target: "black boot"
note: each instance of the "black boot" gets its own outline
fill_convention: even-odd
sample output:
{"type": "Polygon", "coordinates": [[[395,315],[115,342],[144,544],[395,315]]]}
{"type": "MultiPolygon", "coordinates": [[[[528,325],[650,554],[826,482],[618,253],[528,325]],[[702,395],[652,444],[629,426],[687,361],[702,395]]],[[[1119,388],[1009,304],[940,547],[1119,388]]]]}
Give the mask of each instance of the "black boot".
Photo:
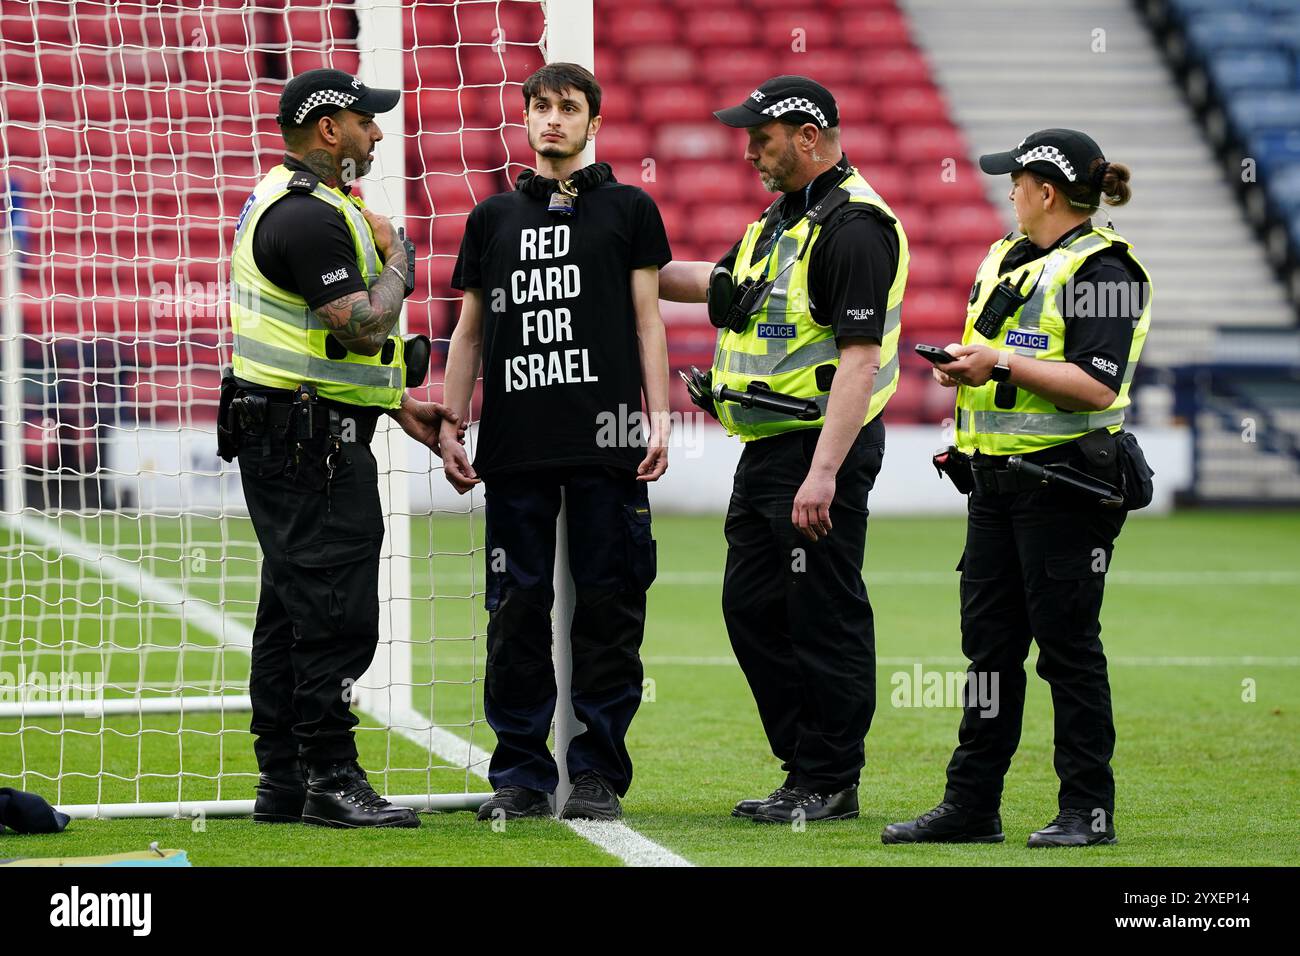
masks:
{"type": "Polygon", "coordinates": [[[1084,846],[1116,844],[1117,840],[1111,814],[1100,810],[1074,809],[1062,809],[1049,826],[1031,834],[1027,842],[1028,847],[1084,846]]]}
{"type": "Polygon", "coordinates": [[[882,843],[889,844],[920,843],[997,843],[1005,841],[1000,817],[996,811],[980,812],[945,801],[913,820],[886,825],[882,833],[882,843]]]}
{"type": "Polygon", "coordinates": [[[592,771],[583,771],[575,776],[571,793],[560,814],[562,820],[582,819],[607,821],[619,819],[622,815],[622,808],[617,794],[609,783],[599,773],[592,771]]]}
{"type": "Polygon", "coordinates": [[[369,783],[365,773],[354,759],[311,766],[306,797],[302,812],[302,821],[307,824],[337,828],[392,827],[414,828],[420,826],[420,821],[414,810],[395,806],[376,793],[369,783]]]}
{"type": "Polygon", "coordinates": [[[762,805],[778,801],[782,799],[793,789],[785,784],[775,790],[765,798],[751,798],[738,801],[730,812],[733,817],[752,818],[762,805]]]}
{"type": "Polygon", "coordinates": [[[299,774],[275,773],[261,773],[255,790],[256,796],[252,819],[258,823],[302,823],[302,814],[307,791],[307,772],[303,767],[299,774]]]}
{"type": "Polygon", "coordinates": [[[763,803],[755,811],[752,818],[756,823],[800,823],[852,819],[859,817],[858,788],[856,784],[833,793],[819,793],[804,787],[790,788],[778,799],[763,803]]]}

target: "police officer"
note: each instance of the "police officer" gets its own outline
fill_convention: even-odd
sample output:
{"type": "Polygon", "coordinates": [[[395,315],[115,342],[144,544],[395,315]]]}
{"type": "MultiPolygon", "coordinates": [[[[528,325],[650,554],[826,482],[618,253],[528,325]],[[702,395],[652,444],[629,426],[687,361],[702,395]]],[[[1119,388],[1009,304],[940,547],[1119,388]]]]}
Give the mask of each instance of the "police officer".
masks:
{"type": "Polygon", "coordinates": [[[397,105],[399,91],[371,89],[343,71],[318,68],[285,84],[278,117],[286,147],[285,158],[261,179],[240,214],[233,245],[232,288],[233,373],[223,381],[219,434],[226,461],[237,454],[245,499],[264,557],[251,663],[252,730],[260,773],[253,819],[260,822],[301,822],[334,827],[419,826],[415,812],[394,806],[376,794],[357,761],[349,689],[370,664],[378,643],[378,567],[384,530],[370,441],[380,414],[390,414],[408,434],[437,452],[442,407],[409,399],[404,387],[422,382],[428,362],[427,339],[403,340],[396,331],[404,296],[412,286],[413,245],[398,239],[390,221],[367,210],[350,185],[369,170],[374,144],[383,137],[373,117],[397,105]]]}
{"type": "Polygon", "coordinates": [[[573,711],[586,730],[571,741],[566,757],[573,790],[559,815],[566,819],[616,819],[633,774],[624,738],[641,699],[643,674],[639,653],[645,624],[646,592],[656,573],[647,485],[667,469],[667,341],[658,306],[658,270],[671,256],[655,202],[642,189],[616,183],[608,164],[582,165],[582,152],[600,128],[601,89],[591,72],[574,63],[549,63],[523,84],[524,118],[537,169],[523,171],[514,190],[484,199],[469,215],[452,284],[466,293],[447,359],[445,402],[465,418],[481,363],[484,399],[473,465],[448,421],[441,441],[446,477],[461,494],[485,483],[487,647],[484,712],[498,739],[488,774],[496,793],[479,809],[480,820],[547,815],[559,772],[546,744],[557,695],[552,659],[552,586],[557,517],[564,494],[575,605],[571,626],[573,711]],[[648,441],[641,440],[643,392],[651,419],[648,441]]]}
{"type": "Polygon", "coordinates": [[[1050,129],[1035,132],[1010,151],[980,157],[983,172],[1012,175],[1011,193],[1019,230],[994,243],[975,277],[962,344],[946,347],[956,360],[935,366],[939,384],[956,388],[957,457],[971,455],[968,533],[960,565],[962,649],[970,660],[967,699],[942,803],[913,821],[892,824],[883,831],[884,843],[1003,841],[999,807],[1005,773],[1019,742],[1026,681],[1023,665],[1033,638],[1039,645],[1038,672],[1051,686],[1055,725],[1055,768],[1060,779],[1058,816],[1028,838],[1029,847],[1114,844],[1114,785],[1110,764],[1115,738],[1106,662],[1098,634],[1105,576],[1128,507],[1140,506],[1138,483],[1124,477],[1145,464],[1122,425],[1130,387],[1150,321],[1149,277],[1123,236],[1091,221],[1103,197],[1112,206],[1129,200],[1128,167],[1107,161],[1092,138],[1076,130],[1050,129]],[[998,688],[997,707],[988,707],[969,688],[998,688]],[[1132,499],[1115,508],[1119,489],[1132,499]]]}
{"type": "Polygon", "coordinates": [[[883,461],[883,408],[897,387],[901,304],[910,263],[906,234],[889,207],[840,151],[837,105],[829,90],[805,76],[777,76],[759,86],[743,104],[715,113],[722,123],[749,131],[745,155],[768,190],[781,194],[716,268],[710,263],[674,263],[663,271],[664,298],[709,302],[710,317],[720,328],[711,376],[693,390],[694,398],[745,443],[724,528],[729,547],[721,602],[732,646],[751,687],[773,753],[781,760],[786,779],[768,798],[739,801],[732,814],[760,822],[815,821],[857,817],[857,788],[875,701],[874,618],[862,576],[869,494],[883,461]],[[710,392],[721,386],[742,394],[775,393],[810,404],[803,419],[755,405],[714,400],[710,392]]]}

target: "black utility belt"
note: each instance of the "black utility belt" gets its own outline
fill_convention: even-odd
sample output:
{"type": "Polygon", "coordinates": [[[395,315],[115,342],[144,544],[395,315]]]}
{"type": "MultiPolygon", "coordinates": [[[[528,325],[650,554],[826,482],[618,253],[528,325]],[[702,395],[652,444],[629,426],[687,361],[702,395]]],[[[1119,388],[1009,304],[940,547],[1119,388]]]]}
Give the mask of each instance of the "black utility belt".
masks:
{"type": "Polygon", "coordinates": [[[226,461],[232,461],[239,449],[257,442],[267,449],[274,447],[291,448],[321,442],[329,444],[336,450],[343,444],[369,444],[376,428],[379,410],[368,406],[354,406],[319,398],[313,386],[303,385],[293,392],[252,390],[241,387],[227,366],[223,373],[218,419],[218,455],[226,461]]]}
{"type": "MultiPolygon", "coordinates": [[[[296,403],[267,400],[264,428],[245,428],[244,433],[250,437],[275,439],[284,435],[290,443],[295,440],[315,440],[338,436],[342,442],[369,445],[376,429],[378,417],[371,408],[354,407],[318,400],[311,408],[310,428],[300,430],[297,419],[305,414],[303,407],[296,403]],[[330,423],[337,417],[337,435],[330,423]]],[[[248,397],[263,398],[254,392],[236,396],[236,402],[248,397]]]]}

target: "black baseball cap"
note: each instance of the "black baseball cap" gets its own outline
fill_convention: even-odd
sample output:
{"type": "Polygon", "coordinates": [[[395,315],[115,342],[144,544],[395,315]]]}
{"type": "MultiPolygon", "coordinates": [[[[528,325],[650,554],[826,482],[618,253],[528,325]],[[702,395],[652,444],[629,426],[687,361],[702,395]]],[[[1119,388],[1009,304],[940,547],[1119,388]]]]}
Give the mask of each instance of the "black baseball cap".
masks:
{"type": "Polygon", "coordinates": [[[321,68],[307,71],[291,79],[285,86],[279,101],[278,123],[282,126],[301,126],[310,119],[345,109],[371,116],[389,111],[397,105],[401,93],[397,90],[369,88],[349,73],[335,69],[321,68]]]}
{"type": "Polygon", "coordinates": [[[822,128],[837,127],[839,123],[838,109],[834,97],[827,89],[808,77],[797,75],[780,75],[766,81],[751,93],[743,104],[714,112],[715,117],[726,125],[737,128],[747,128],[763,124],[776,119],[792,122],[811,122],[822,128]]]}
{"type": "Polygon", "coordinates": [[[1024,169],[1059,183],[1072,184],[1082,182],[1091,185],[1099,196],[1101,180],[1106,168],[1104,157],[1098,144],[1087,134],[1072,129],[1052,128],[1031,133],[1014,148],[1005,152],[986,154],[979,157],[981,171],[992,175],[1005,174],[1024,169]],[[1095,170],[1092,163],[1101,160],[1095,170]]]}

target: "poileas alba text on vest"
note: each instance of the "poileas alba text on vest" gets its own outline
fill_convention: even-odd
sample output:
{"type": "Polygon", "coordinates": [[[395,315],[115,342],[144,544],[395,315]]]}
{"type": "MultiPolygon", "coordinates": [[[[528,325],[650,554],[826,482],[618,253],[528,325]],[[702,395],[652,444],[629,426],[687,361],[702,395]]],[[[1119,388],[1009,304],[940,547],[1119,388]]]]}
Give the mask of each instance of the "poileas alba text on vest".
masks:
{"type": "MultiPolygon", "coordinates": [[[[553,385],[599,381],[591,371],[588,351],[585,347],[517,354],[506,359],[505,391],[510,392],[553,385]]],[[[577,298],[581,291],[581,275],[577,264],[539,266],[514,271],[511,275],[511,295],[513,304],[553,303],[577,298]]],[[[520,315],[521,342],[524,347],[569,342],[573,339],[571,310],[562,306],[524,310],[520,315]]],[[[520,231],[519,258],[525,262],[561,259],[567,255],[570,247],[569,226],[559,225],[537,228],[525,228],[520,231]]]]}

